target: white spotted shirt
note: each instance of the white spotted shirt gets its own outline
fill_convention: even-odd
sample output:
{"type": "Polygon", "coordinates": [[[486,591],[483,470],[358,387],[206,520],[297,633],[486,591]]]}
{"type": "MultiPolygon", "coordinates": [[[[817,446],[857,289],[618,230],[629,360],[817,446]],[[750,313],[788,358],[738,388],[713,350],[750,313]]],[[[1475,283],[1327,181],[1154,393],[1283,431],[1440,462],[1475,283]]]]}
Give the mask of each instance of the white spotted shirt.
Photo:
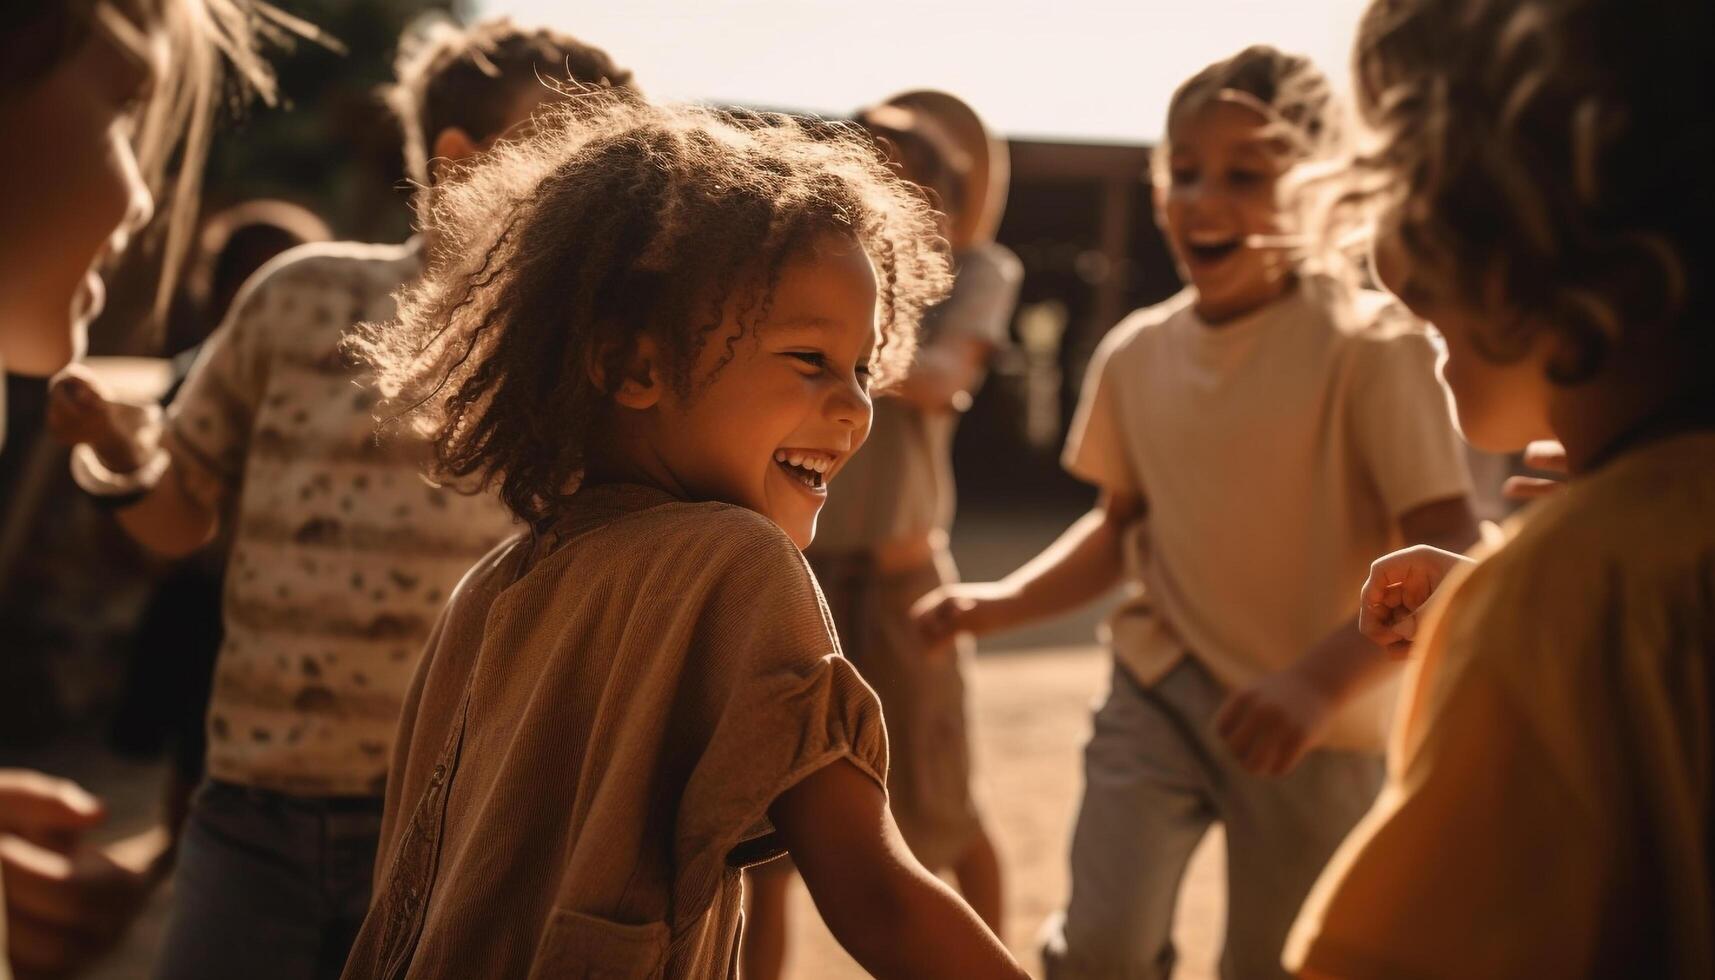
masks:
{"type": "Polygon", "coordinates": [[[378,440],[374,396],[338,345],[352,326],[363,321],[385,322],[395,316],[394,292],[421,273],[420,249],[415,241],[403,245],[319,244],[292,249],[256,274],[208,342],[167,414],[165,442],[191,494],[225,513],[236,495],[232,548],[223,597],[224,637],[216,667],[210,712],[208,772],[215,779],[299,795],[377,795],[383,791],[399,710],[431,625],[462,574],[513,529],[511,517],[492,494],[470,496],[430,485],[420,476],[428,447],[398,426],[378,440]]]}

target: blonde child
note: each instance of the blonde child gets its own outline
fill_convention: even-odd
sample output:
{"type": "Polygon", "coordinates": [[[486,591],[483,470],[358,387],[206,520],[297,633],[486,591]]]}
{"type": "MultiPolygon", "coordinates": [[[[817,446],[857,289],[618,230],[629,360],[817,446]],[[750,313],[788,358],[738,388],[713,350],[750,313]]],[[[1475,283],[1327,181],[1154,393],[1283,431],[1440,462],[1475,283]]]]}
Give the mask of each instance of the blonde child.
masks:
{"type": "MultiPolygon", "coordinates": [[[[0,12],[0,131],[8,135],[7,152],[0,156],[0,205],[5,234],[0,236],[0,444],[5,440],[4,374],[51,375],[82,352],[87,324],[102,310],[101,261],[116,258],[155,213],[157,195],[167,190],[167,268],[159,294],[167,297],[195,215],[196,191],[229,60],[236,80],[267,96],[272,78],[255,50],[253,26],[263,11],[244,0],[85,0],[78,2],[8,4],[0,12]],[[177,174],[166,180],[165,164],[177,154],[177,174]]],[[[0,979],[11,976],[11,965],[29,975],[67,975],[100,957],[122,937],[167,864],[166,836],[152,830],[97,848],[86,838],[106,817],[105,805],[75,784],[27,770],[0,769],[0,878],[8,886],[0,901],[0,979]]]]}
{"type": "Polygon", "coordinates": [[[1287,961],[1305,977],[1708,977],[1715,974],[1715,791],[1710,755],[1715,642],[1715,367],[1709,231],[1715,216],[1715,125],[1700,102],[1715,64],[1715,16],[1701,0],[1386,1],[1371,5],[1356,42],[1360,101],[1373,141],[1358,164],[1380,224],[1375,256],[1382,281],[1446,337],[1441,373],[1467,440],[1485,451],[1516,451],[1533,439],[1558,438],[1572,474],[1569,484],[1515,519],[1477,564],[1421,548],[1378,561],[1365,590],[1365,633],[1390,648],[1416,640],[1383,795],[1320,879],[1296,926],[1287,961]]]}
{"type": "Polygon", "coordinates": [[[870,425],[869,380],[888,381],[909,361],[920,311],[943,290],[947,271],[925,209],[852,131],[789,119],[588,99],[572,103],[470,173],[442,199],[432,221],[451,244],[438,271],[363,346],[396,404],[421,407],[444,474],[497,480],[503,500],[532,530],[499,548],[467,575],[435,631],[405,710],[389,791],[375,902],[356,944],[346,977],[732,976],[736,967],[743,867],[790,852],[836,937],[877,976],[1023,976],[984,924],[905,850],[885,805],[886,741],[878,702],[840,651],[819,592],[799,549],[810,543],[828,483],[863,442],[870,425]]]}
{"type": "MultiPolygon", "coordinates": [[[[890,743],[889,807],[914,855],[931,870],[951,870],[961,894],[991,928],[1000,931],[1003,890],[998,857],[972,792],[964,677],[966,646],[929,657],[909,617],[912,605],[930,590],[957,578],[946,542],[954,507],[951,445],[958,416],[982,381],[993,350],[1005,345],[1022,275],[1020,260],[992,238],[1005,202],[1008,164],[1004,143],[991,136],[970,106],[945,92],[914,90],[862,111],[857,119],[888,149],[891,164],[932,201],[953,251],[955,278],[951,295],[926,313],[920,346],[909,373],[874,401],[874,422],[863,452],[853,459],[820,515],[816,542],[806,553],[835,621],[844,652],[876,692],[886,713],[890,743]]],[[[768,980],[781,974],[785,957],[788,861],[759,868],[749,881],[744,969],[747,980],[768,980]]]]}
{"type": "Polygon", "coordinates": [[[1327,154],[1336,120],[1325,81],[1305,60],[1259,46],[1211,66],[1182,85],[1169,105],[1167,142],[1156,154],[1156,213],[1190,288],[1161,306],[1137,313],[1110,332],[1095,356],[1064,458],[1069,470],[1101,488],[1101,503],[1048,550],[1001,583],[949,586],[920,604],[920,622],[932,638],[1000,629],[1073,608],[1125,581],[1132,593],[1111,623],[1114,675],[1085,754],[1086,783],[1072,846],[1072,889],[1068,907],[1045,929],[1045,957],[1051,977],[1158,977],[1172,970],[1171,917],[1185,863],[1211,823],[1226,828],[1229,889],[1222,976],[1252,979],[1280,974],[1279,953],[1293,913],[1336,843],[1369,805],[1379,784],[1391,660],[1358,635],[1356,596],[1371,560],[1405,540],[1461,550],[1475,540],[1463,455],[1432,373],[1433,349],[1420,328],[1319,271],[1321,255],[1294,256],[1279,246],[1300,234],[1299,197],[1281,195],[1285,173],[1327,154]]]}
{"type": "MultiPolygon", "coordinates": [[[[353,323],[392,316],[392,292],[421,274],[421,241],[401,245],[319,244],[295,249],[265,267],[243,289],[225,323],[212,334],[162,423],[131,430],[89,379],[63,378],[51,393],[49,426],[74,449],[73,472],[84,489],[108,500],[121,526],[143,546],[166,555],[187,554],[209,541],[224,510],[235,514],[223,602],[223,633],[208,716],[208,779],[194,801],[179,843],[173,911],[157,972],[162,978],[336,977],[367,907],[392,738],[414,666],[434,618],[465,569],[512,530],[510,517],[497,499],[424,486],[417,474],[427,446],[409,439],[376,441],[372,397],[352,384],[359,378],[338,348],[353,323]]],[[[567,76],[584,85],[625,85],[629,77],[605,53],[564,35],[497,20],[464,29],[440,28],[402,57],[398,94],[410,169],[424,187],[432,185],[431,156],[444,163],[470,157],[527,120],[537,104],[554,93],[541,80],[567,76]]]]}

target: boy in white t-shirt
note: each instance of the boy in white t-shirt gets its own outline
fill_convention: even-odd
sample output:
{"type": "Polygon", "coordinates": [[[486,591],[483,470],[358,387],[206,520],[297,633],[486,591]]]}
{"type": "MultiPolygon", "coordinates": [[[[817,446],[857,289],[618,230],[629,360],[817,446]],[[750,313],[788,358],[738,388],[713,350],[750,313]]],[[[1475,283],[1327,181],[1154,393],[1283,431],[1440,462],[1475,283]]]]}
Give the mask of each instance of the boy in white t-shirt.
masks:
{"type": "Polygon", "coordinates": [[[1223,977],[1277,977],[1284,934],[1318,870],[1372,800],[1382,778],[1381,751],[1397,664],[1363,640],[1355,628],[1358,595],[1371,561],[1407,540],[1461,551],[1476,540],[1463,452],[1434,376],[1435,349],[1415,322],[1284,251],[1299,219],[1278,194],[1285,171],[1323,153],[1334,127],[1327,83],[1305,60],[1258,46],[1211,66],[1182,85],[1169,106],[1168,138],[1156,165],[1157,214],[1191,289],[1116,326],[1097,350],[1065,453],[1067,469],[1101,488],[1101,502],[1044,553],[1001,582],[947,586],[918,605],[918,621],[931,638],[998,630],[1072,609],[1125,582],[1131,595],[1110,623],[1116,669],[1085,754],[1086,785],[1072,847],[1072,892],[1066,912],[1046,927],[1044,957],[1051,977],[1166,977],[1172,970],[1171,918],[1184,865],[1211,823],[1223,823],[1228,841],[1229,899],[1223,977]]]}

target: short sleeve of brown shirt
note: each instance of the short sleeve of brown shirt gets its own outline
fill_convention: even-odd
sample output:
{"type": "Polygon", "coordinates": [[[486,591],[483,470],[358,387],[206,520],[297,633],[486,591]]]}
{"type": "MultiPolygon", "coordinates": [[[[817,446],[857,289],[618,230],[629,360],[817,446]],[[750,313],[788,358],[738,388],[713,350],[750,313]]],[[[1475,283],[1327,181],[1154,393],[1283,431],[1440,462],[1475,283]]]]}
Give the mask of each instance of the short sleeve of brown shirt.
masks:
{"type": "Polygon", "coordinates": [[[834,632],[818,588],[801,554],[777,528],[745,521],[735,529],[731,560],[716,574],[700,610],[699,647],[687,660],[681,699],[684,723],[696,730],[697,758],[682,799],[676,840],[681,879],[696,882],[715,877],[736,846],[746,842],[744,860],[781,853],[765,820],[765,811],[781,793],[838,758],[847,758],[884,787],[888,752],[878,702],[849,661],[839,654],[834,632]]]}
{"type": "Polygon", "coordinates": [[[409,961],[403,976],[500,977],[554,974],[575,965],[647,973],[644,964],[663,965],[667,976],[722,975],[736,942],[742,867],[780,853],[766,811],[784,790],[837,759],[846,758],[884,787],[888,753],[879,702],[840,652],[820,593],[801,554],[784,533],[760,514],[724,504],[684,502],[643,487],[603,486],[579,492],[571,515],[534,547],[525,537],[478,565],[453,597],[407,700],[392,771],[372,911],[357,941],[346,976],[364,976],[409,961]]]}

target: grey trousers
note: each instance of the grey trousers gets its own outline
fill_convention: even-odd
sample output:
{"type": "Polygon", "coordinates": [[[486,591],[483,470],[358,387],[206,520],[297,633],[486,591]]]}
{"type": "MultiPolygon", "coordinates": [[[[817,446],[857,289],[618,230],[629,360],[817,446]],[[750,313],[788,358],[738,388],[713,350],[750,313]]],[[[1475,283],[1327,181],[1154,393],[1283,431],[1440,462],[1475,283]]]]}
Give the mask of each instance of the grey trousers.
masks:
{"type": "Polygon", "coordinates": [[[1383,759],[1372,754],[1322,750],[1311,752],[1292,773],[1279,777],[1255,776],[1243,770],[1213,730],[1212,720],[1228,693],[1189,656],[1152,687],[1144,688],[1116,664],[1110,694],[1094,716],[1094,731],[1085,751],[1085,785],[1071,850],[1072,891],[1067,908],[1044,925],[1043,954],[1049,980],[1152,980],[1171,976],[1176,957],[1170,933],[1179,887],[1192,852],[1213,822],[1224,824],[1227,844],[1228,902],[1220,975],[1227,980],[1285,977],[1279,960],[1286,935],[1311,885],[1341,840],[1372,803],[1383,778],[1383,759]]]}
{"type": "Polygon", "coordinates": [[[382,801],[357,798],[302,798],[221,783],[208,783],[198,792],[182,836],[173,885],[173,906],[163,951],[155,972],[160,980],[337,980],[367,910],[380,827],[382,801]]]}

